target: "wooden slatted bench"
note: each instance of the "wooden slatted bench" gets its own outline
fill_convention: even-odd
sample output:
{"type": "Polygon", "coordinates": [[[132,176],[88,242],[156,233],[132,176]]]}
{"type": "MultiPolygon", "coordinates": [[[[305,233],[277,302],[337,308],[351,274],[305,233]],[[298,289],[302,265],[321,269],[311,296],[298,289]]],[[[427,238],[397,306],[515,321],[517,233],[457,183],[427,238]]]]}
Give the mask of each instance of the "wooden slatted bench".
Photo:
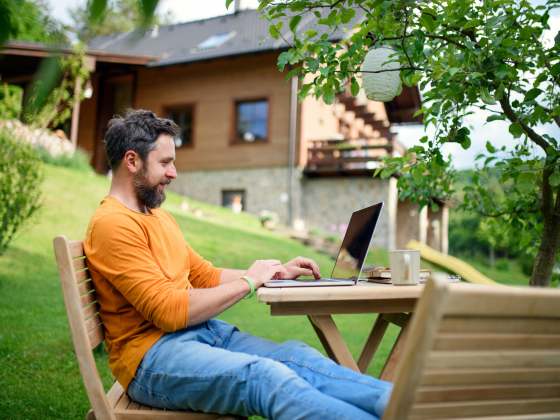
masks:
{"type": "Polygon", "coordinates": [[[72,339],[81,374],[92,409],[87,413],[86,420],[166,420],[237,420],[246,418],[230,415],[212,414],[197,412],[171,411],[143,405],[130,399],[125,393],[123,388],[117,380],[107,394],[105,394],[94,359],[92,350],[104,341],[104,328],[99,315],[99,309],[83,248],[83,241],[70,241],[64,236],[58,236],[53,241],[58,268],[72,339]]]}

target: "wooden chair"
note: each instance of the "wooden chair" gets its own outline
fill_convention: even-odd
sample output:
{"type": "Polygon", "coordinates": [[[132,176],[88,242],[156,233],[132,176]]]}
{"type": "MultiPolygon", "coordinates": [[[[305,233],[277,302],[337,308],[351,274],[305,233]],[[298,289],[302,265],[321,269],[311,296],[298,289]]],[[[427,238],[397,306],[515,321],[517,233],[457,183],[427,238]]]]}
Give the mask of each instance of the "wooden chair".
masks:
{"type": "Polygon", "coordinates": [[[560,419],[560,291],[536,288],[499,288],[488,286],[464,284],[451,285],[444,279],[430,279],[412,317],[410,333],[395,375],[395,387],[382,420],[431,419],[493,420],[543,420],[560,419]]]}
{"type": "Polygon", "coordinates": [[[64,236],[57,236],[53,241],[70,329],[75,351],[82,377],[92,409],[87,413],[86,420],[165,420],[233,420],[242,418],[230,415],[208,414],[197,412],[169,411],[140,404],[132,400],[125,394],[122,387],[117,380],[107,394],[105,394],[93,356],[92,350],[104,341],[104,328],[98,313],[98,307],[84,252],[82,241],[70,241],[64,236]]]}

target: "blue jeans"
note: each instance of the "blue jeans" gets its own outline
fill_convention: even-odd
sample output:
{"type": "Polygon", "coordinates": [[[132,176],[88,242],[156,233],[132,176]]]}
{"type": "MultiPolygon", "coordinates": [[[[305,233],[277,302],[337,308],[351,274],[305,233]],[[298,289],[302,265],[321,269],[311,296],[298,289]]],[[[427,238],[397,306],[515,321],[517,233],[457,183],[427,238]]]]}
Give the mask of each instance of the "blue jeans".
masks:
{"type": "Polygon", "coordinates": [[[392,384],[351,370],[337,364],[306,344],[296,341],[288,341],[281,344],[240,332],[236,327],[219,320],[213,319],[207,322],[163,336],[145,355],[127,391],[131,398],[143,404],[174,410],[190,410],[247,416],[256,415],[272,420],[320,419],[377,420],[381,418],[391,393],[392,384]]]}

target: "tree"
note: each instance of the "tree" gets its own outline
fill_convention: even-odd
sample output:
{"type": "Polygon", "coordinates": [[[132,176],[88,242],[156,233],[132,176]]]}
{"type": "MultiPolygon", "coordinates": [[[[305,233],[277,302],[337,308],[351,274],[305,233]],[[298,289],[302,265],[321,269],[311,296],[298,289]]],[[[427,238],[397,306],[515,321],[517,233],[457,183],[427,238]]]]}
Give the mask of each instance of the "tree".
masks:
{"type": "Polygon", "coordinates": [[[473,175],[474,187],[466,187],[460,208],[480,213],[523,233],[523,247],[537,251],[530,285],[548,286],[560,247],[559,140],[545,134],[539,125],[554,124],[560,126],[560,32],[551,45],[542,45],[543,31],[549,29],[548,20],[552,11],[560,5],[560,0],[549,0],[546,6],[533,7],[527,0],[450,0],[446,2],[426,2],[418,0],[260,0],[259,9],[270,23],[270,37],[285,40],[289,49],[279,55],[278,65],[281,70],[288,64],[294,65],[287,78],[297,75],[302,83],[300,98],[312,94],[328,103],[348,84],[353,95],[359,93],[358,75],[365,56],[370,49],[389,44],[394,50],[392,61],[400,63],[396,70],[406,85],[418,85],[425,99],[422,110],[426,127],[433,125],[437,128],[433,138],[423,137],[421,145],[411,148],[406,156],[387,159],[376,174],[386,177],[394,173],[400,176],[398,183],[400,198],[407,197],[423,206],[436,206],[430,197],[451,198],[455,173],[448,158],[440,150],[445,143],[459,143],[465,150],[470,147],[469,129],[463,125],[463,118],[477,108],[493,112],[487,122],[500,120],[509,122],[509,131],[519,143],[497,150],[488,142],[486,155],[479,155],[480,163],[473,175]],[[499,172],[501,184],[509,182],[512,186],[502,199],[495,199],[484,181],[492,167],[499,172]],[[342,23],[348,23],[358,12],[362,16],[344,41],[334,46],[327,37],[342,23]],[[313,13],[317,28],[300,33],[297,28],[303,17],[313,13]],[[282,30],[285,21],[294,37],[285,37],[282,30]]]}
{"type": "Polygon", "coordinates": [[[96,14],[94,8],[94,2],[90,0],[87,4],[70,9],[70,15],[75,22],[71,29],[77,36],[82,41],[86,43],[97,37],[105,35],[123,32],[138,28],[146,28],[155,25],[161,26],[172,24],[172,16],[169,12],[163,15],[152,12],[149,16],[142,2],[135,0],[116,0],[112,3],[107,5],[96,14]]]}
{"type": "Polygon", "coordinates": [[[7,20],[4,24],[4,30],[8,30],[6,37],[9,39],[22,41],[39,42],[49,44],[67,44],[69,41],[65,33],[65,27],[57,21],[51,17],[48,5],[45,0],[0,0],[0,12],[3,16],[2,20],[7,20]]]}

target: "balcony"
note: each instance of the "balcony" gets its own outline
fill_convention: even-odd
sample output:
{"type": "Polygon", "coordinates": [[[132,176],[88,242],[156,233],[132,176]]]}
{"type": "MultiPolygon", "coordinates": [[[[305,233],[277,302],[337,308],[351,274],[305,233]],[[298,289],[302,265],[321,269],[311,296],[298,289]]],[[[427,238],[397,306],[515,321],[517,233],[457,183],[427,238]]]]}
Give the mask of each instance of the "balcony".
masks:
{"type": "Polygon", "coordinates": [[[320,140],[310,141],[308,149],[307,162],[303,172],[307,177],[334,176],[355,176],[370,175],[379,167],[381,158],[390,155],[392,156],[395,150],[402,154],[404,153],[404,148],[399,144],[386,138],[376,138],[374,139],[336,140],[320,140]]]}

